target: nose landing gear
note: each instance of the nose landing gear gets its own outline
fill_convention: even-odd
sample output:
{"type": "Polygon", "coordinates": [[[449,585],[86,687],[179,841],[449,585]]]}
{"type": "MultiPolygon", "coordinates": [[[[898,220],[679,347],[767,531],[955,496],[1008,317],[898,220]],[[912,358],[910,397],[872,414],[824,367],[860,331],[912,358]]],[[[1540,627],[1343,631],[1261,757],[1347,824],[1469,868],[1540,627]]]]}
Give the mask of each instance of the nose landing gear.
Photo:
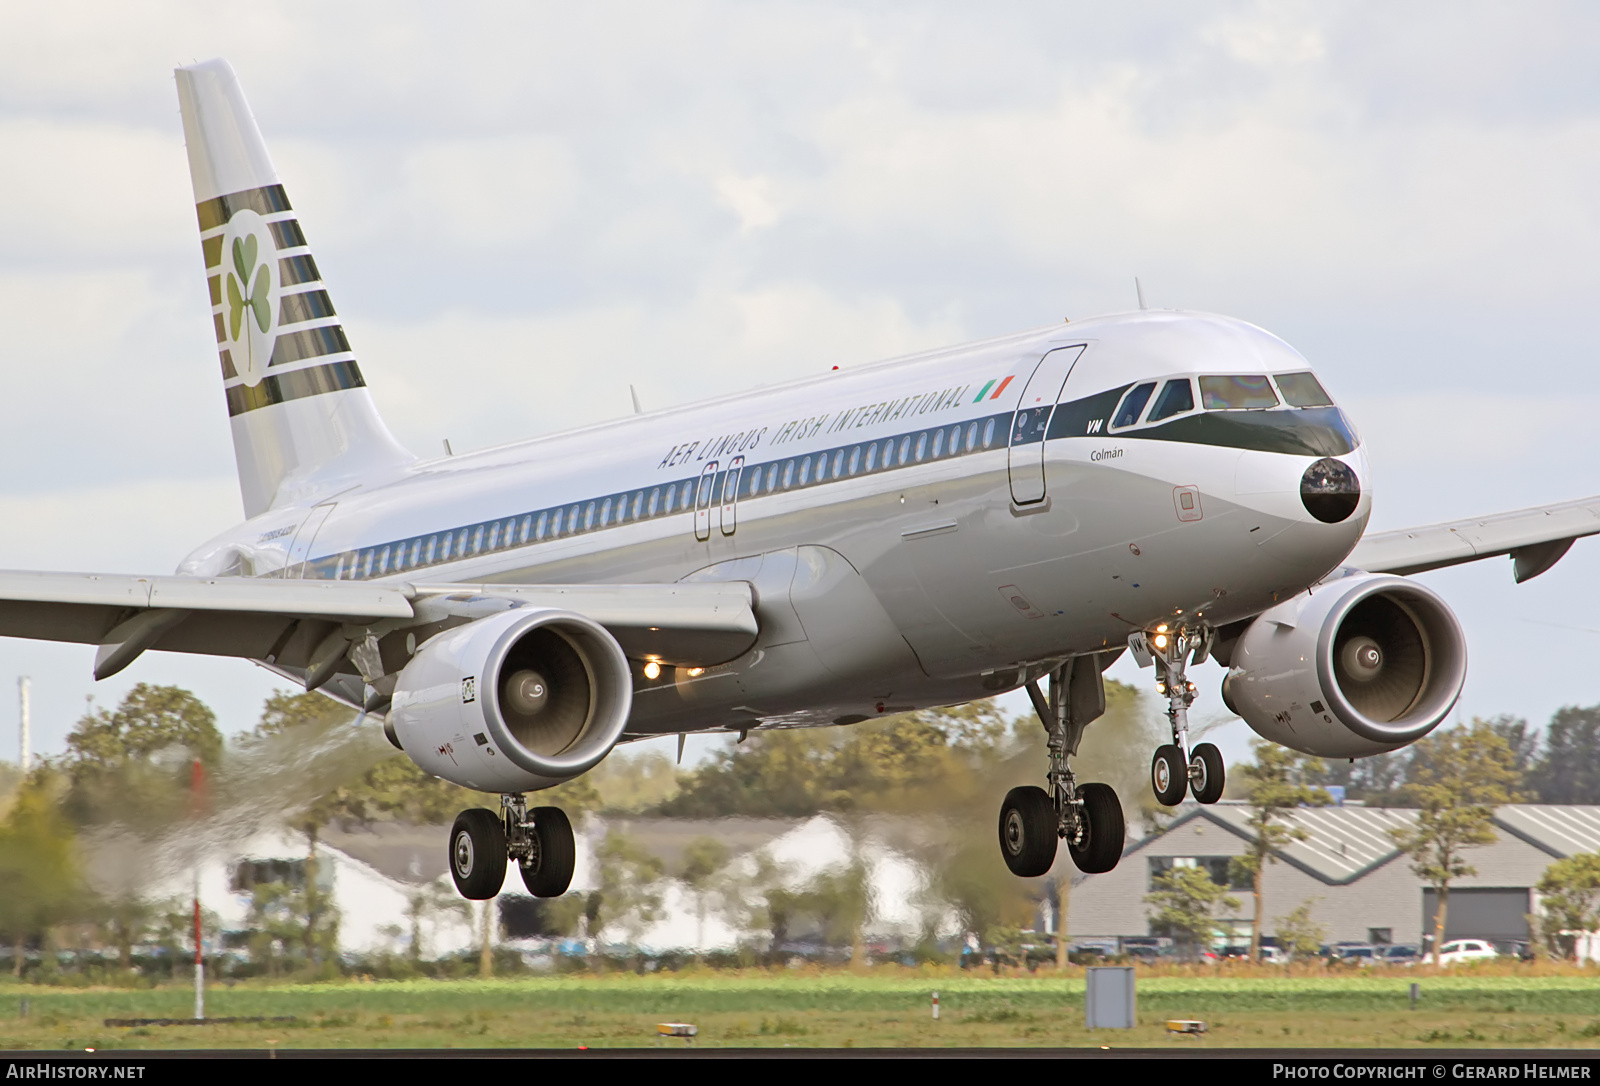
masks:
{"type": "Polygon", "coordinates": [[[1213,804],[1222,797],[1225,781],[1225,766],[1217,746],[1205,742],[1189,748],[1188,710],[1197,696],[1194,684],[1185,678],[1188,664],[1202,662],[1210,652],[1214,632],[1207,626],[1195,631],[1181,626],[1174,629],[1163,624],[1151,633],[1140,632],[1129,637],[1129,647],[1140,666],[1156,665],[1158,691],[1168,699],[1167,712],[1174,742],[1160,746],[1152,758],[1151,781],[1156,800],[1164,806],[1176,806],[1189,793],[1201,804],[1213,804]]]}
{"type": "Polygon", "coordinates": [[[461,896],[475,901],[494,898],[502,888],[509,859],[517,861],[524,883],[531,895],[538,897],[557,897],[567,892],[575,866],[575,841],[570,821],[559,807],[527,808],[525,796],[518,794],[501,795],[502,814],[498,818],[489,810],[477,808],[460,812],[452,828],[449,849],[451,875],[461,896]]]}
{"type": "Polygon", "coordinates": [[[1000,849],[1010,871],[1023,878],[1047,874],[1054,862],[1060,840],[1066,840],[1075,865],[1088,874],[1112,870],[1120,859],[1125,837],[1124,815],[1113,788],[1102,783],[1078,783],[1068,761],[1077,751],[1085,726],[1104,713],[1104,690],[1098,655],[1071,659],[1050,673],[1048,696],[1033,680],[1025,687],[1048,737],[1050,764],[1047,790],[1033,785],[1011,789],[1002,805],[999,822],[1000,849]]]}

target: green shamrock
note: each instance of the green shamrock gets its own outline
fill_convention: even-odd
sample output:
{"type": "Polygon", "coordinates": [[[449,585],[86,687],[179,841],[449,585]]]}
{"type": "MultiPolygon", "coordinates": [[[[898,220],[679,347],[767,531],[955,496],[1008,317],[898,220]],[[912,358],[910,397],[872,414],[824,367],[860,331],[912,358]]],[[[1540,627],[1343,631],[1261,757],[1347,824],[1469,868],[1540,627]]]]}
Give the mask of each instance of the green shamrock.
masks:
{"type": "Polygon", "coordinates": [[[227,278],[227,288],[230,310],[230,337],[238,341],[241,323],[246,306],[252,310],[257,324],[264,335],[267,331],[271,318],[268,296],[271,278],[265,264],[255,271],[258,248],[257,238],[253,234],[243,238],[235,238],[232,247],[233,264],[239,278],[230,272],[227,278]],[[242,295],[241,284],[249,283],[254,270],[254,285],[248,296],[242,295]]]}

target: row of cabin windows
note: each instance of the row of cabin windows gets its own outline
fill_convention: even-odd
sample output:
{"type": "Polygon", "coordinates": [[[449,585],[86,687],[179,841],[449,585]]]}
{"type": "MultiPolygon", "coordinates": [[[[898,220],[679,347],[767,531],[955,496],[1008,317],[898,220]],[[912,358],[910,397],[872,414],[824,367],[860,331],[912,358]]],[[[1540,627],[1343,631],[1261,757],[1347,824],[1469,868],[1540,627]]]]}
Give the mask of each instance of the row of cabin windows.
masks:
{"type": "Polygon", "coordinates": [[[840,448],[786,462],[754,466],[748,469],[747,497],[893,468],[990,448],[994,440],[997,419],[992,417],[966,424],[887,439],[862,445],[840,448]]]}
{"type": "Polygon", "coordinates": [[[1010,416],[992,417],[835,449],[803,457],[748,466],[739,471],[720,471],[721,487],[710,474],[638,490],[325,557],[310,564],[306,575],[311,578],[360,580],[383,576],[691,509],[695,503],[705,507],[720,489],[725,502],[736,500],[743,479],[747,498],[989,449],[994,446],[998,421],[1010,416]]]}

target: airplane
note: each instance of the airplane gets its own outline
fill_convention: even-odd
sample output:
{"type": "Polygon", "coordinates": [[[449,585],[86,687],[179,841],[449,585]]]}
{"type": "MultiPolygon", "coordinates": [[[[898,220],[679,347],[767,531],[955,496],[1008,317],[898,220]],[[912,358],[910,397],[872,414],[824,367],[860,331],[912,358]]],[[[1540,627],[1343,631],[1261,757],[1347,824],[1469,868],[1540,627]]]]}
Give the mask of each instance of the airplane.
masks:
{"type": "Polygon", "coordinates": [[[527,796],[589,771],[621,743],[657,736],[843,725],[1025,689],[1049,740],[1044,785],[1013,789],[1001,805],[997,838],[1008,869],[1021,878],[1047,873],[1063,841],[1083,872],[1112,870],[1126,843],[1122,804],[1109,785],[1078,781],[1071,765],[1085,729],[1105,712],[1103,671],[1125,651],[1154,672],[1172,734],[1152,755],[1151,786],[1161,804],[1220,799],[1226,770],[1215,744],[1191,743],[1187,714],[1198,693],[1186,669],[1210,657],[1227,667],[1222,700],[1261,736],[1310,755],[1355,758],[1403,748],[1436,728],[1456,702],[1466,675],[1465,637],[1444,599],[1404,575],[1509,554],[1518,582],[1548,571],[1577,539],[1600,532],[1600,498],[1366,537],[1372,478],[1358,432],[1301,355],[1269,332],[1228,316],[1142,308],[918,354],[470,453],[423,459],[402,448],[382,421],[311,250],[231,66],[217,59],[175,71],[226,403],[246,520],[192,551],[170,577],[0,571],[0,635],[96,645],[95,678],[112,676],[149,650],[242,657],[381,720],[388,739],[427,772],[501,800],[460,813],[449,834],[449,871],[465,898],[495,897],[514,861],[530,894],[550,898],[568,890],[576,856],[571,822],[557,806],[528,807],[527,796]]]}

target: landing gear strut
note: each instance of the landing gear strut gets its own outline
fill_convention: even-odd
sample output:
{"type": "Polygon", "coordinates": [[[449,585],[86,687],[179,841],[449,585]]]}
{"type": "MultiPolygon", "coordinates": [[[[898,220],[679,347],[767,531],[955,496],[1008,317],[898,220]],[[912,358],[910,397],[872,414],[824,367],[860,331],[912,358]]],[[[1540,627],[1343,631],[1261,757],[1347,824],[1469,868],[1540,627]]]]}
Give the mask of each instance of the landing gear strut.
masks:
{"type": "Polygon", "coordinates": [[[1163,623],[1154,632],[1134,634],[1128,641],[1136,659],[1143,665],[1154,662],[1157,672],[1157,690],[1166,697],[1173,741],[1158,748],[1152,759],[1151,782],[1156,799],[1164,806],[1177,806],[1189,792],[1202,804],[1213,804],[1222,797],[1225,781],[1225,767],[1218,747],[1208,742],[1189,747],[1188,710],[1197,696],[1194,684],[1186,679],[1187,665],[1203,661],[1209,653],[1214,633],[1207,627],[1195,630],[1180,626],[1172,629],[1163,623]]]}
{"type": "Polygon", "coordinates": [[[1026,688],[1048,737],[1050,767],[1047,776],[1048,790],[1031,785],[1009,791],[1000,811],[999,834],[1002,854],[1010,871],[1023,878],[1046,874],[1053,865],[1060,840],[1065,839],[1075,864],[1086,873],[1109,872],[1119,861],[1126,834],[1121,806],[1111,786],[1099,783],[1078,784],[1068,759],[1076,754],[1085,726],[1104,712],[1104,689],[1097,655],[1072,659],[1050,672],[1048,696],[1032,680],[1026,688]]]}
{"type": "Polygon", "coordinates": [[[534,897],[557,897],[567,892],[575,865],[575,843],[570,821],[559,807],[541,807],[528,810],[523,794],[502,794],[500,817],[481,807],[460,812],[452,828],[449,850],[451,876],[462,896],[476,901],[494,898],[502,889],[509,859],[517,861],[525,886],[534,897]]]}

